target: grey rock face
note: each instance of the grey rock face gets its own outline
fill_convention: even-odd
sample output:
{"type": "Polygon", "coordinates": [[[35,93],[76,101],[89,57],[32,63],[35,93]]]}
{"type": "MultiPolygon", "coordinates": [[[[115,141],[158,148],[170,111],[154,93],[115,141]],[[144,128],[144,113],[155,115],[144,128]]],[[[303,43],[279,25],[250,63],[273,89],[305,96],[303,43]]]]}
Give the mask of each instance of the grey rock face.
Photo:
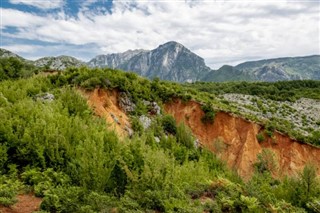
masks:
{"type": "Polygon", "coordinates": [[[126,94],[128,93],[122,92],[119,95],[119,106],[125,113],[129,113],[134,111],[136,107],[136,106],[131,100],[130,95],[126,94]]]}
{"type": "Polygon", "coordinates": [[[46,93],[42,95],[38,95],[35,97],[39,100],[44,101],[49,101],[50,102],[54,100],[55,98],[56,97],[52,94],[50,93],[46,93]]]}
{"type": "Polygon", "coordinates": [[[34,64],[36,66],[43,67],[47,67],[48,69],[55,70],[63,70],[67,68],[68,67],[77,67],[84,66],[85,64],[85,63],[73,57],[69,56],[59,56],[57,57],[47,57],[41,58],[35,61],[34,64]]]}
{"type": "Polygon", "coordinates": [[[191,82],[199,80],[205,75],[210,72],[210,68],[205,65],[204,59],[191,52],[191,51],[180,44],[172,41],[164,44],[153,50],[149,51],[142,50],[128,51],[123,53],[98,56],[88,62],[88,65],[92,67],[105,67],[116,68],[128,71],[133,71],[140,75],[147,77],[151,79],[157,77],[164,80],[168,80],[182,82],[186,81],[191,82]]]}
{"type": "Polygon", "coordinates": [[[155,102],[151,102],[149,101],[143,100],[143,104],[149,108],[149,113],[152,115],[159,115],[161,113],[161,109],[159,105],[155,102]]]}
{"type": "Polygon", "coordinates": [[[283,58],[279,58],[256,61],[245,62],[238,65],[234,67],[226,65],[217,70],[213,70],[206,76],[201,79],[204,81],[267,81],[271,82],[285,80],[292,80],[313,79],[315,80],[320,79],[320,55],[314,55],[312,56],[299,57],[283,58]]]}
{"type": "Polygon", "coordinates": [[[151,105],[151,108],[149,112],[151,113],[149,114],[156,115],[160,115],[161,111],[161,109],[159,105],[155,102],[151,102],[150,107],[151,105]]]}
{"type": "Polygon", "coordinates": [[[104,55],[99,55],[89,61],[87,64],[90,67],[98,67],[100,68],[107,67],[115,69],[113,68],[118,68],[119,66],[120,65],[126,62],[132,58],[133,57],[143,52],[147,52],[144,50],[129,50],[123,53],[112,54],[104,55]]]}
{"type": "Polygon", "coordinates": [[[139,117],[139,121],[140,121],[142,125],[145,130],[149,128],[151,125],[151,119],[148,117],[144,115],[143,115],[139,117]]]}

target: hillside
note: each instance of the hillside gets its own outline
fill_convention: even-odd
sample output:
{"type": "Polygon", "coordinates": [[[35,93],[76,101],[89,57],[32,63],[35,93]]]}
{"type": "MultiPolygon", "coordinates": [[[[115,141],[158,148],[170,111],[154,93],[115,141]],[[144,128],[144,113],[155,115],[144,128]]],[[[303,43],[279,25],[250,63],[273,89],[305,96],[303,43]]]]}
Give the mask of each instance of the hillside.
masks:
{"type": "Polygon", "coordinates": [[[0,48],[0,58],[11,58],[9,57],[17,58],[21,60],[24,60],[25,62],[25,59],[18,55],[14,53],[12,53],[12,52],[2,48],[0,48]]]}
{"type": "MultiPolygon", "coordinates": [[[[295,129],[280,128],[279,123],[262,119],[251,113],[245,113],[238,108],[241,104],[233,103],[222,95],[199,91],[196,84],[190,88],[185,85],[155,79],[151,81],[131,72],[124,72],[107,68],[101,69],[91,69],[83,67],[67,69],[54,75],[37,75],[12,77],[8,75],[0,81],[0,172],[0,205],[10,206],[15,202],[16,194],[32,192],[41,199],[40,210],[48,212],[273,212],[316,212],[319,207],[319,153],[317,132],[305,135],[298,139],[290,138],[291,132],[300,135],[295,129]]],[[[300,87],[296,97],[308,98],[306,91],[313,88],[311,83],[300,82],[300,87]]],[[[291,91],[285,82],[277,82],[283,86],[283,91],[291,91]]],[[[230,83],[228,89],[238,86],[230,83]]],[[[19,66],[15,66],[14,71],[19,72],[19,66]]],[[[258,92],[256,98],[264,98],[258,92]]]]}
{"type": "Polygon", "coordinates": [[[315,79],[320,79],[320,55],[314,55],[314,56],[283,58],[270,59],[257,61],[245,62],[234,67],[230,66],[224,66],[217,70],[213,70],[206,76],[201,80],[206,81],[213,81],[217,82],[230,81],[265,81],[269,82],[289,80],[315,79]]]}

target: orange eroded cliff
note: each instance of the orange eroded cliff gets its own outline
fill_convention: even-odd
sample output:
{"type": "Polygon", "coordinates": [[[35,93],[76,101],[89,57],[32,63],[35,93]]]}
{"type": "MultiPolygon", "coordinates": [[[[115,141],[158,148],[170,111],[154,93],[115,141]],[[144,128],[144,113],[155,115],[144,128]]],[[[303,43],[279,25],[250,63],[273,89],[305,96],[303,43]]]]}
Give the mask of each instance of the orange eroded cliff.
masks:
{"type": "MultiPolygon", "coordinates": [[[[237,171],[239,175],[245,178],[249,178],[252,174],[254,169],[253,165],[257,159],[257,154],[261,152],[263,148],[269,148],[273,150],[276,155],[279,167],[277,174],[281,176],[286,174],[291,175],[302,170],[305,164],[309,162],[315,165],[320,165],[320,149],[310,145],[300,143],[282,134],[275,132],[273,138],[268,138],[263,142],[259,143],[256,136],[262,131],[262,126],[239,117],[234,116],[224,112],[217,112],[213,124],[204,124],[201,120],[204,113],[201,109],[201,105],[195,101],[191,101],[184,103],[180,100],[176,100],[165,105],[165,111],[174,116],[177,122],[185,122],[190,128],[195,136],[199,139],[201,144],[207,147],[227,162],[229,166],[237,171]]],[[[319,169],[317,174],[320,175],[319,169]]]]}
{"type": "Polygon", "coordinates": [[[107,127],[111,130],[116,131],[117,135],[123,138],[129,133],[125,129],[131,126],[130,125],[129,119],[125,113],[121,110],[118,104],[118,94],[117,90],[109,91],[101,89],[96,89],[93,91],[80,91],[86,98],[89,105],[95,112],[99,116],[105,118],[109,126],[107,127]]]}

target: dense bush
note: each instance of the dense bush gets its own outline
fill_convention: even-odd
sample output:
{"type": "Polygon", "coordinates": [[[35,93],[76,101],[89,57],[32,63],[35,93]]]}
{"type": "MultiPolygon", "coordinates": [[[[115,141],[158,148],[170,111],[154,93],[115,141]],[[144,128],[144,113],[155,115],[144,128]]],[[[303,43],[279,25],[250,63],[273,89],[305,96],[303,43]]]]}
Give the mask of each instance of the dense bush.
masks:
{"type": "Polygon", "coordinates": [[[213,123],[215,115],[215,113],[211,105],[212,104],[204,104],[206,105],[202,105],[202,107],[201,107],[204,113],[205,113],[203,117],[201,118],[202,122],[207,123],[213,123]]]}
{"type": "Polygon", "coordinates": [[[254,95],[268,99],[280,101],[294,101],[302,97],[316,99],[320,99],[320,81],[312,80],[296,80],[292,81],[266,82],[227,82],[223,83],[207,82],[198,82],[190,84],[188,83],[183,85],[201,91],[215,94],[234,93],[238,93],[243,94],[254,95]]]}
{"type": "Polygon", "coordinates": [[[9,57],[11,58],[0,58],[0,81],[9,79],[13,79],[24,78],[32,76],[34,73],[38,73],[39,69],[35,67],[30,63],[26,62],[14,57],[9,57]]]}
{"type": "MultiPolygon", "coordinates": [[[[277,180],[269,173],[278,168],[272,163],[273,155],[264,150],[258,158],[257,171],[249,181],[244,183],[236,173],[228,169],[218,157],[204,148],[196,148],[190,130],[182,124],[177,125],[172,116],[153,116],[152,125],[145,131],[137,119],[133,119],[133,128],[138,133],[129,138],[121,140],[112,132],[107,130],[105,120],[93,116],[92,110],[88,108],[85,100],[77,90],[78,85],[91,90],[98,87],[113,89],[130,93],[133,101],[137,104],[146,100],[160,103],[178,98],[188,100],[197,93],[191,90],[185,90],[178,84],[160,81],[156,79],[151,82],[132,73],[127,73],[109,69],[92,69],[84,68],[71,68],[64,73],[47,77],[38,76],[27,79],[3,80],[0,85],[0,202],[5,205],[10,205],[15,202],[15,197],[24,186],[39,196],[43,196],[42,209],[49,212],[229,212],[303,212],[303,208],[309,211],[317,211],[319,198],[319,181],[314,175],[314,169],[306,167],[299,177],[277,180]],[[51,101],[41,100],[40,96],[48,92],[56,97],[51,101]]],[[[212,121],[215,115],[210,104],[204,106],[208,121],[212,121]]],[[[146,113],[142,108],[131,117],[146,113]]],[[[212,101],[213,95],[205,99],[212,101]]]]}

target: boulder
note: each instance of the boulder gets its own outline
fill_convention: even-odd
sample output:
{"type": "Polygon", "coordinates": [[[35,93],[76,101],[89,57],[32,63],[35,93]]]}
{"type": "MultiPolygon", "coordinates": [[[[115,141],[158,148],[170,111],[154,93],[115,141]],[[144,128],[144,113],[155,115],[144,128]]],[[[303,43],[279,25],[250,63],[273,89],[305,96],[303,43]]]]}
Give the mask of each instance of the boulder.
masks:
{"type": "Polygon", "coordinates": [[[148,117],[144,115],[141,115],[139,118],[139,120],[142,125],[144,129],[148,129],[151,125],[151,119],[148,117]]]}
{"type": "Polygon", "coordinates": [[[150,105],[151,109],[150,110],[150,114],[155,115],[160,115],[161,111],[161,109],[159,105],[155,102],[151,102],[150,105]]]}
{"type": "Polygon", "coordinates": [[[50,102],[54,100],[55,98],[56,97],[52,94],[50,93],[46,93],[42,95],[38,94],[37,97],[36,95],[37,99],[44,101],[49,101],[50,102]]]}
{"type": "Polygon", "coordinates": [[[119,95],[119,106],[125,113],[129,113],[134,111],[136,107],[136,106],[131,100],[131,98],[129,94],[124,92],[121,92],[119,95]]]}

